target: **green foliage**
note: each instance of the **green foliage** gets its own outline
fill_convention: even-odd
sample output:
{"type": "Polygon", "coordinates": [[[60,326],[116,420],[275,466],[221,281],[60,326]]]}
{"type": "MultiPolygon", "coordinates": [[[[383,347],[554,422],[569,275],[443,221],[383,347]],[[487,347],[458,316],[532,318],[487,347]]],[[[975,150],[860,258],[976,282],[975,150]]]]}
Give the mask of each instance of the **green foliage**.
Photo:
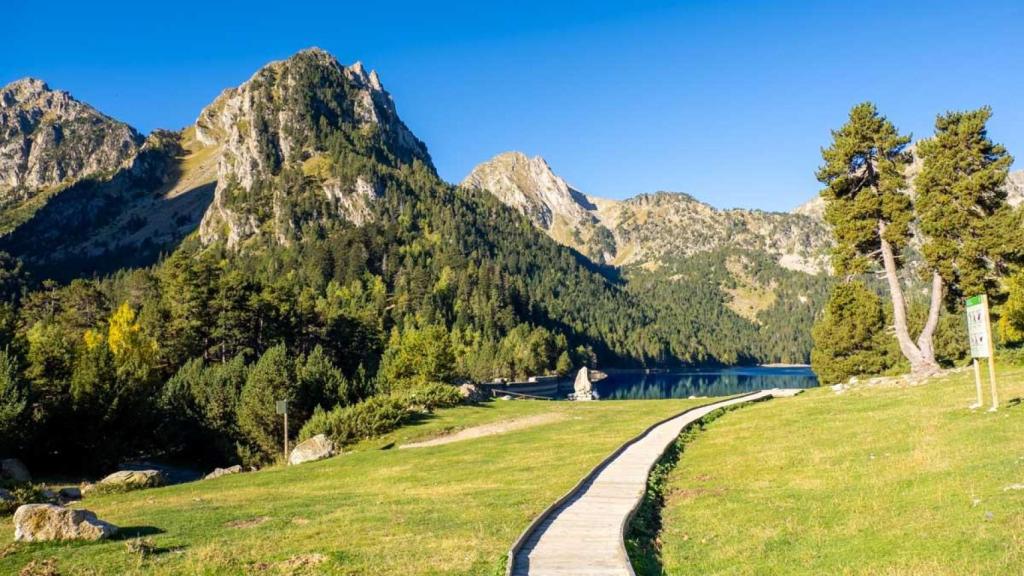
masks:
{"type": "Polygon", "coordinates": [[[821,317],[812,330],[814,346],[811,356],[811,365],[823,385],[841,382],[854,375],[882,373],[894,365],[897,359],[891,340],[886,333],[886,315],[880,298],[861,282],[855,281],[836,285],[821,317]]]}
{"type": "Polygon", "coordinates": [[[825,219],[831,226],[836,240],[832,265],[839,275],[866,272],[877,259],[880,242],[883,238],[898,249],[907,243],[913,215],[910,198],[904,191],[906,187],[905,169],[912,162],[912,155],[905,150],[912,137],[899,134],[895,126],[878,112],[872,103],[861,103],[851,110],[848,122],[839,129],[832,132],[833,143],[822,151],[824,163],[815,175],[826,187],[821,194],[826,202],[825,219]]]}
{"type": "Polygon", "coordinates": [[[450,381],[454,367],[454,357],[447,330],[442,325],[433,325],[420,328],[409,326],[402,330],[394,329],[382,359],[379,375],[386,390],[397,390],[434,381],[450,381]]]}
{"type": "Polygon", "coordinates": [[[996,144],[988,137],[986,124],[991,116],[991,109],[985,107],[972,111],[947,113],[936,117],[935,136],[919,143],[918,154],[924,162],[915,182],[916,195],[914,199],[917,218],[925,240],[922,250],[926,262],[931,269],[939,272],[947,286],[947,299],[956,305],[964,295],[994,292],[1002,263],[1000,256],[1010,248],[1000,234],[992,233],[1007,225],[1009,212],[1003,187],[1012,158],[1002,145],[996,144]]]}
{"type": "MultiPolygon", "coordinates": [[[[248,463],[256,464],[265,463],[273,458],[281,448],[283,436],[283,418],[275,412],[275,402],[282,400],[287,400],[297,407],[294,403],[299,391],[295,376],[294,364],[283,344],[268,349],[250,369],[241,392],[237,413],[238,424],[247,450],[248,463]]],[[[290,416],[297,422],[302,422],[303,418],[301,412],[292,413],[290,409],[290,416]]]]}
{"type": "Polygon", "coordinates": [[[435,382],[429,382],[424,384],[419,384],[392,394],[393,397],[401,401],[409,410],[419,412],[431,412],[436,409],[455,406],[462,402],[462,397],[458,389],[453,385],[435,382]]]}
{"type": "Polygon", "coordinates": [[[406,403],[400,399],[388,396],[375,396],[363,402],[345,407],[337,407],[328,411],[318,408],[302,428],[299,434],[300,441],[319,434],[324,434],[340,445],[350,444],[360,440],[379,436],[397,428],[409,417],[410,413],[406,403]]]}
{"type": "Polygon", "coordinates": [[[1007,298],[1000,311],[1000,316],[997,326],[997,333],[1000,339],[1005,345],[1018,346],[1024,343],[1024,271],[1020,271],[1008,278],[1006,283],[1008,293],[1007,298]]]}
{"type": "Polygon", "coordinates": [[[17,360],[8,349],[2,349],[0,353],[0,450],[9,450],[13,448],[19,436],[22,432],[22,417],[28,402],[28,387],[22,378],[17,360]]]}

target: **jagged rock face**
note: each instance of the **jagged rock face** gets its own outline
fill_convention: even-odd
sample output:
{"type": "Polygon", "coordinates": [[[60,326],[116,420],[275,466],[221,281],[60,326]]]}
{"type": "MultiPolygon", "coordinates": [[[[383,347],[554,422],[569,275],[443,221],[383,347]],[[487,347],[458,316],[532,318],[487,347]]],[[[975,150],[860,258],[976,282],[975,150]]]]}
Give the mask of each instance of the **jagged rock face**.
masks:
{"type": "Polygon", "coordinates": [[[43,81],[23,78],[0,89],[0,207],[30,198],[40,190],[78,179],[91,174],[112,172],[125,164],[136,154],[144,139],[130,126],[107,117],[93,108],[74,99],[67,92],[51,90],[43,81]]]}
{"type": "Polygon", "coordinates": [[[805,216],[741,209],[720,210],[698,201],[685,194],[660,192],[655,194],[645,194],[620,202],[602,202],[601,220],[612,229],[623,248],[623,256],[618,263],[623,264],[638,263],[652,268],[668,258],[692,255],[725,247],[761,251],[775,258],[783,267],[815,274],[828,268],[827,252],[830,245],[830,234],[821,222],[805,216]]]}
{"type": "Polygon", "coordinates": [[[463,185],[485,189],[529,217],[534,224],[545,230],[556,240],[600,261],[621,265],[640,265],[650,268],[659,266],[665,259],[728,247],[761,250],[775,257],[784,267],[817,273],[827,265],[828,233],[819,221],[802,216],[746,210],[718,210],[685,194],[659,193],[618,201],[589,197],[574,189],[554,173],[541,157],[529,158],[517,151],[498,156],[476,167],[463,181],[463,185]]]}
{"type": "Polygon", "coordinates": [[[204,243],[223,237],[232,248],[263,229],[262,222],[271,217],[277,241],[287,242],[297,223],[285,221],[281,186],[275,184],[271,210],[241,206],[232,199],[273,182],[286,170],[295,169],[320,182],[322,200],[333,202],[333,209],[344,218],[360,223],[368,217],[368,204],[380,191],[380,186],[369,172],[353,174],[349,166],[339,166],[331,149],[340,147],[390,168],[419,161],[433,168],[425,145],[413,135],[398,116],[390,95],[384,90],[375,71],[367,73],[360,63],[344,68],[330,53],[310,48],[284,61],[268,64],[241,86],[227,90],[200,114],[196,124],[196,135],[200,142],[221,147],[215,199],[199,230],[204,243]]]}
{"type": "Polygon", "coordinates": [[[586,197],[553,172],[545,160],[539,156],[531,158],[520,152],[507,152],[477,166],[462,182],[462,186],[488,190],[503,202],[524,214],[538,227],[548,232],[553,239],[599,261],[609,261],[614,258],[615,248],[614,241],[592,212],[596,208],[586,197]]]}

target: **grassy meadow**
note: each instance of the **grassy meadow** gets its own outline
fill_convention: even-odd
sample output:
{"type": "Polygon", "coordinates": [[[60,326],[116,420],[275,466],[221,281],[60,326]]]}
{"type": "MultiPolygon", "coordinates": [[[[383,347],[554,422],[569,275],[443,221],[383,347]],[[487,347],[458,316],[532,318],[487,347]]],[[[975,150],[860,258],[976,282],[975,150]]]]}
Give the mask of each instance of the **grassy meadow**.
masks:
{"type": "Polygon", "coordinates": [[[1000,374],[1001,409],[994,414],[966,409],[976,395],[971,371],[942,377],[918,386],[864,385],[837,394],[828,388],[811,390],[793,399],[761,403],[716,420],[688,446],[669,479],[661,538],[663,567],[666,574],[873,574],[906,575],[1021,574],[1024,570],[1024,490],[1012,486],[1024,482],[1024,404],[1017,403],[1024,394],[1024,368],[1006,368],[1000,374]]]}
{"type": "Polygon", "coordinates": [[[496,402],[439,411],[434,417],[333,459],[162,488],[87,498],[78,505],[123,528],[124,537],[104,543],[11,544],[11,517],[0,519],[0,532],[7,535],[0,547],[0,574],[16,574],[31,561],[40,566],[50,559],[61,575],[94,574],[496,574],[509,547],[530,521],[619,445],[658,420],[705,400],[607,401],[588,403],[528,401],[496,402]],[[430,438],[464,427],[543,414],[558,413],[558,420],[521,430],[434,447],[405,450],[383,449],[389,445],[430,438]],[[151,539],[153,550],[145,555],[129,551],[128,540],[135,534],[151,539]]]}

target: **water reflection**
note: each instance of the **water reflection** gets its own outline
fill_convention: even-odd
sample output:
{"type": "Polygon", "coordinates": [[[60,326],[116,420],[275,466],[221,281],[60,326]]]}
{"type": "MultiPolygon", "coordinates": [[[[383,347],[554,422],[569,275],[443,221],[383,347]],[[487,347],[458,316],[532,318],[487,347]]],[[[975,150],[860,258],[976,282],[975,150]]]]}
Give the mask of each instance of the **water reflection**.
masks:
{"type": "Polygon", "coordinates": [[[818,385],[816,377],[808,367],[746,367],[736,368],[710,369],[649,374],[637,372],[627,372],[611,374],[605,379],[594,384],[595,388],[602,399],[645,399],[686,398],[692,396],[723,396],[774,388],[810,388],[818,385]]]}

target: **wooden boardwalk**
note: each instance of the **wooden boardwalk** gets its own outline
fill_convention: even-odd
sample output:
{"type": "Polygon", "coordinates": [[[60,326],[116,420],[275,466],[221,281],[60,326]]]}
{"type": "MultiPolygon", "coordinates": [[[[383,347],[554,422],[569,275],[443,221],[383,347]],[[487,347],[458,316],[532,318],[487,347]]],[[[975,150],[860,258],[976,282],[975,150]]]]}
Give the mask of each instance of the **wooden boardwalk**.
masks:
{"type": "Polygon", "coordinates": [[[658,424],[611,456],[569,494],[537,519],[523,534],[510,553],[507,574],[517,576],[603,576],[607,575],[634,576],[626,551],[623,538],[627,524],[645,492],[650,470],[683,429],[716,409],[736,404],[794,395],[800,390],[772,389],[716,402],[687,411],[658,424]]]}

